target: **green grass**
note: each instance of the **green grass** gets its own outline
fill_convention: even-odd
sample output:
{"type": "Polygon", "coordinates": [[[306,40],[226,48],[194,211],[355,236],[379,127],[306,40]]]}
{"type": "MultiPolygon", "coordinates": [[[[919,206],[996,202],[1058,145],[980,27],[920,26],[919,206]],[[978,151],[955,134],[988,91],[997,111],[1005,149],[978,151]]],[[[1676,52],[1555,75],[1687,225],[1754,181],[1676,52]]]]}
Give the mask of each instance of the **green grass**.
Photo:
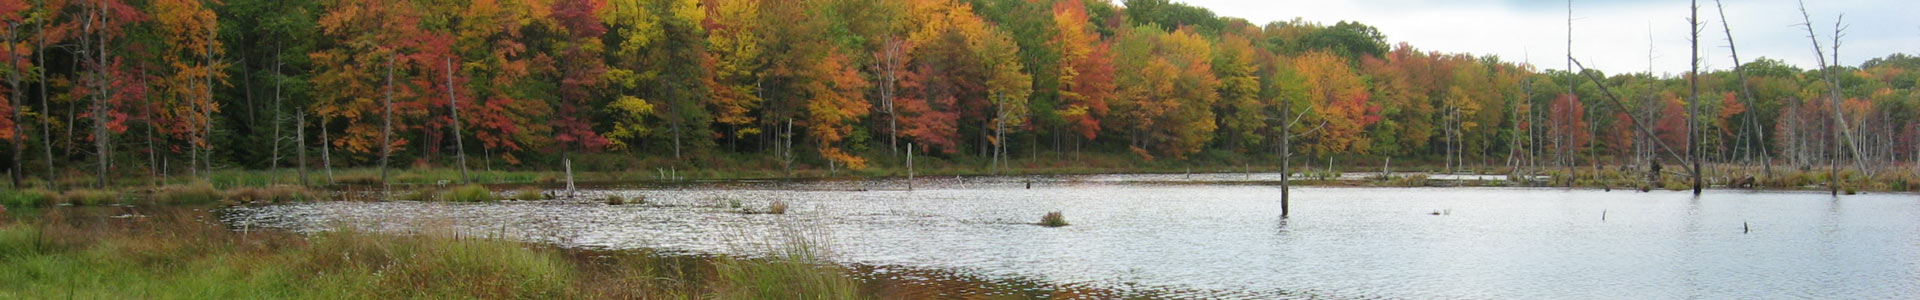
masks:
{"type": "Polygon", "coordinates": [[[23,208],[44,206],[51,205],[60,198],[59,194],[51,191],[35,188],[28,189],[10,189],[0,190],[0,205],[12,208],[23,208]]]}
{"type": "Polygon", "coordinates": [[[444,198],[448,201],[459,202],[490,202],[495,200],[493,193],[484,186],[473,184],[469,184],[454,188],[447,192],[444,198]]]}

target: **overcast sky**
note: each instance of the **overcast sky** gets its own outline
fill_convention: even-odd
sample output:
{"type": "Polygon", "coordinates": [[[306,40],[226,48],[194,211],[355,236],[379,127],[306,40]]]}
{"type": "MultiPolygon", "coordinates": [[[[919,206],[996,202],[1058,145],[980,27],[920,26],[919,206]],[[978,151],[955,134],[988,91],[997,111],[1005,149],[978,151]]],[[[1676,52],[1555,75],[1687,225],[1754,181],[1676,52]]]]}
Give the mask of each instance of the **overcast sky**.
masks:
{"type": "MultiPolygon", "coordinates": [[[[1244,18],[1257,24],[1298,18],[1328,24],[1343,20],[1357,21],[1380,28],[1390,43],[1406,42],[1424,51],[1460,52],[1497,55],[1507,61],[1530,62],[1543,69],[1566,69],[1567,2],[1559,0],[1173,0],[1208,8],[1220,15],[1244,18]]],[[[1687,0],[1577,0],[1573,2],[1574,56],[1589,67],[1612,73],[1643,72],[1647,70],[1649,43],[1653,48],[1653,70],[1656,74],[1677,75],[1688,70],[1687,0]]],[[[1840,47],[1842,64],[1856,66],[1868,59],[1899,52],[1915,54],[1920,48],[1920,0],[1816,0],[1806,2],[1824,47],[1828,44],[1836,16],[1844,12],[1847,28],[1840,47]]],[[[1723,0],[1743,62],[1766,56],[1810,69],[1817,65],[1804,28],[1795,25],[1802,22],[1796,0],[1723,0]]],[[[1700,14],[1705,29],[1701,38],[1702,69],[1723,69],[1732,67],[1718,13],[1710,0],[1702,0],[1700,14]]]]}

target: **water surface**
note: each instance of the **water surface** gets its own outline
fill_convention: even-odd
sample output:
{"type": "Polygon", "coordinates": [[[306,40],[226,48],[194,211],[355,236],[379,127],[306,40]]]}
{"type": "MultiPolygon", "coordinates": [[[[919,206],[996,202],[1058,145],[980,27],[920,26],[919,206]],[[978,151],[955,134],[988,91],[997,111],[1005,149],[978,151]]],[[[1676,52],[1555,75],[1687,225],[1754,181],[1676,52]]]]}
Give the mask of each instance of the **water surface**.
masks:
{"type": "MultiPolygon", "coordinates": [[[[236,208],[225,217],[236,225],[315,231],[346,225],[398,232],[431,224],[450,226],[466,233],[503,236],[586,248],[646,248],[691,254],[754,255],[757,251],[742,244],[799,228],[828,245],[834,262],[885,272],[890,267],[940,270],[985,278],[1018,278],[1051,284],[1182,298],[1793,298],[1912,299],[1920,296],[1920,197],[1906,193],[1832,197],[1822,193],[1713,191],[1698,197],[1682,192],[1638,192],[1520,188],[1295,188],[1292,217],[1281,219],[1277,187],[1264,185],[1176,184],[1185,174],[923,179],[909,192],[900,181],[736,182],[588,190],[589,197],[611,194],[646,198],[645,205],[610,206],[596,201],[541,201],[486,204],[336,202],[236,208]],[[736,213],[729,198],[749,209],[764,208],[771,200],[785,200],[792,208],[784,215],[736,213]],[[1048,211],[1062,211],[1073,225],[1056,229],[1031,225],[1048,211]]],[[[1237,175],[1205,175],[1201,180],[1233,181],[1237,175]]]]}

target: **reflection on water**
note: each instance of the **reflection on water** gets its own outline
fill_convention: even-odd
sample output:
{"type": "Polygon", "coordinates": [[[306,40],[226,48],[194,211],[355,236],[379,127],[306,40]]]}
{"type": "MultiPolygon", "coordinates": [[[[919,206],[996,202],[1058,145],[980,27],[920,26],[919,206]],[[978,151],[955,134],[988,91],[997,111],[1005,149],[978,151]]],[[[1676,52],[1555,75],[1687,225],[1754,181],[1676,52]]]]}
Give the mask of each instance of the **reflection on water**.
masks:
{"type": "Polygon", "coordinates": [[[318,203],[233,209],[227,216],[229,223],[318,231],[345,224],[399,232],[426,222],[450,224],[471,234],[504,236],[588,248],[646,248],[696,254],[753,255],[739,245],[796,224],[819,230],[834,252],[830,259],[851,266],[896,266],[993,280],[1012,278],[1133,295],[1222,298],[1322,297],[1345,298],[1920,298],[1920,200],[1906,194],[1848,196],[1838,200],[1816,193],[1713,191],[1698,198],[1679,192],[1630,193],[1583,190],[1494,188],[1296,188],[1292,218],[1280,219],[1276,187],[1243,185],[1142,184],[1163,175],[1105,175],[1028,178],[949,178],[917,183],[913,192],[897,181],[769,182],[615,188],[588,192],[646,198],[646,205],[613,206],[591,201],[545,201],[490,204],[388,203],[318,203]],[[792,207],[783,215],[733,213],[728,198],[747,208],[763,208],[772,200],[786,200],[792,207]],[[1051,228],[1031,225],[1048,211],[1063,211],[1071,227],[1051,228]]]}

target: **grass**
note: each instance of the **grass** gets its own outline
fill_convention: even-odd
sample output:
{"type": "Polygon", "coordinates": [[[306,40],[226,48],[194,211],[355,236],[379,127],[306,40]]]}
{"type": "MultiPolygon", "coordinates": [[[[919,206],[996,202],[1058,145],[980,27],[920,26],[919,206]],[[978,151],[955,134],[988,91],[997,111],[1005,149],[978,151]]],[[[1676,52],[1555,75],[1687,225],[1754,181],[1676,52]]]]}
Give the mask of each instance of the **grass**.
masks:
{"type": "Polygon", "coordinates": [[[788,205],[786,201],[782,200],[773,200],[769,205],[765,213],[772,214],[785,214],[788,209],[788,205]]]}
{"type": "Polygon", "coordinates": [[[508,199],[515,200],[524,201],[541,200],[545,199],[545,195],[542,190],[535,188],[523,188],[516,190],[511,194],[510,194],[508,199]]]}
{"type": "Polygon", "coordinates": [[[213,203],[226,198],[222,192],[206,182],[198,182],[192,184],[166,187],[156,190],[151,198],[152,202],[164,204],[193,205],[213,203]]]}
{"type": "Polygon", "coordinates": [[[225,194],[226,200],[234,204],[257,204],[295,202],[319,200],[321,194],[296,186],[278,185],[269,187],[244,187],[228,189],[225,194]]]}
{"type": "Polygon", "coordinates": [[[536,244],[444,234],[389,235],[348,229],[309,235],[277,231],[238,232],[207,221],[209,212],[180,209],[147,211],[149,217],[120,219],[83,215],[70,209],[49,209],[0,225],[0,293],[2,299],[600,299],[861,299],[861,283],[842,268],[824,262],[818,245],[808,238],[771,241],[788,249],[765,258],[699,257],[668,258],[643,251],[568,250],[536,244]]]}
{"type": "Polygon", "coordinates": [[[455,202],[490,202],[496,200],[492,191],[483,186],[475,184],[469,184],[453,188],[445,194],[444,200],[455,202]]]}
{"type": "Polygon", "coordinates": [[[58,197],[54,204],[68,204],[78,206],[94,206],[114,203],[118,203],[121,198],[121,192],[102,190],[79,189],[77,190],[70,190],[63,193],[58,197]]]}
{"type": "Polygon", "coordinates": [[[1061,227],[1070,225],[1065,219],[1063,214],[1057,210],[1043,215],[1039,223],[1039,225],[1047,227],[1061,227]]]}
{"type": "Polygon", "coordinates": [[[21,208],[45,206],[55,204],[54,202],[60,198],[60,194],[48,190],[35,188],[27,189],[10,189],[0,190],[0,205],[13,208],[21,208]]]}
{"type": "Polygon", "coordinates": [[[722,257],[716,261],[717,281],[712,295],[719,299],[858,299],[859,283],[851,279],[845,270],[832,266],[827,260],[833,253],[820,232],[812,232],[788,223],[783,223],[770,242],[759,243],[762,259],[745,259],[722,257]]]}
{"type": "Polygon", "coordinates": [[[440,190],[431,188],[424,188],[408,191],[404,191],[393,197],[394,200],[407,201],[434,201],[440,199],[442,193],[440,190]]]}

